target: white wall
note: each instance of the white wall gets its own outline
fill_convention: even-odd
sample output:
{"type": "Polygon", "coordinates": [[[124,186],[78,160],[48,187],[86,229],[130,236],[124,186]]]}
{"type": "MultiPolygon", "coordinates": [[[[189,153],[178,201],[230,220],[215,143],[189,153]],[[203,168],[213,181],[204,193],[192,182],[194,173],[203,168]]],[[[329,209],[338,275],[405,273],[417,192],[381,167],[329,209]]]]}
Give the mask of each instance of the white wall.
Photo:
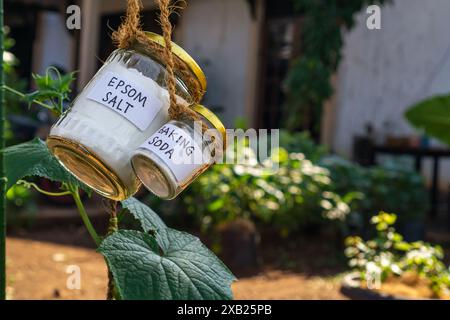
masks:
{"type": "Polygon", "coordinates": [[[255,80],[257,59],[258,37],[258,23],[252,19],[249,7],[245,0],[190,0],[187,8],[182,15],[180,24],[175,33],[175,40],[192,55],[202,68],[208,78],[208,89],[203,101],[205,105],[214,107],[218,106],[223,107],[224,111],[220,116],[228,127],[232,127],[236,117],[246,117],[252,120],[255,94],[255,80]]]}
{"type": "MultiPolygon", "coordinates": [[[[382,30],[368,30],[366,26],[367,15],[363,12],[359,16],[359,23],[345,38],[344,58],[339,70],[337,83],[335,131],[332,148],[341,154],[350,156],[352,147],[352,140],[355,134],[363,134],[365,122],[371,122],[380,136],[385,120],[394,123],[393,133],[400,135],[416,132],[404,119],[404,112],[410,105],[429,96],[450,92],[450,0],[394,0],[392,5],[386,5],[382,10],[382,30]]],[[[445,167],[449,167],[449,163],[444,163],[445,167]]]]}
{"type": "MultiPolygon", "coordinates": [[[[80,45],[79,49],[80,61],[78,79],[78,84],[80,88],[85,86],[97,71],[98,61],[98,57],[97,57],[100,34],[100,28],[101,16],[105,14],[111,14],[119,12],[126,12],[127,1],[109,0],[81,0],[82,23],[80,45]]],[[[144,11],[153,8],[156,6],[155,0],[143,0],[144,11]]]]}
{"type": "Polygon", "coordinates": [[[382,30],[367,30],[365,22],[367,15],[364,13],[359,15],[359,23],[345,38],[344,58],[340,67],[337,85],[337,105],[336,132],[333,144],[336,150],[348,156],[351,152],[352,137],[356,134],[364,132],[364,123],[371,121],[376,129],[383,130],[383,123],[387,120],[396,123],[396,134],[407,134],[415,132],[404,119],[403,112],[413,103],[432,95],[450,92],[450,39],[449,35],[450,25],[450,0],[394,0],[394,4],[385,6],[382,11],[382,30]]]}
{"type": "MultiPolygon", "coordinates": [[[[256,97],[256,83],[258,59],[259,33],[263,7],[261,0],[257,0],[257,19],[252,19],[249,6],[246,0],[189,0],[187,8],[181,12],[181,20],[174,33],[174,40],[179,44],[199,63],[208,78],[208,87],[207,92],[202,102],[207,106],[214,107],[222,107],[224,111],[220,117],[228,127],[232,127],[237,117],[244,117],[248,119],[248,124],[252,125],[255,118],[254,114],[256,97]]],[[[83,0],[82,7],[83,15],[82,44],[80,50],[82,56],[80,70],[80,85],[85,84],[96,70],[90,65],[96,51],[91,49],[98,39],[98,32],[91,32],[97,28],[99,12],[113,12],[125,10],[125,2],[103,0],[93,5],[91,0],[83,0]]],[[[147,9],[154,6],[154,0],[147,0],[143,2],[147,9]]]]}
{"type": "Polygon", "coordinates": [[[45,72],[46,68],[53,65],[61,66],[68,71],[74,70],[75,42],[67,30],[66,25],[65,17],[58,12],[49,12],[42,12],[39,17],[37,37],[35,41],[33,60],[33,72],[41,74],[45,72]]]}

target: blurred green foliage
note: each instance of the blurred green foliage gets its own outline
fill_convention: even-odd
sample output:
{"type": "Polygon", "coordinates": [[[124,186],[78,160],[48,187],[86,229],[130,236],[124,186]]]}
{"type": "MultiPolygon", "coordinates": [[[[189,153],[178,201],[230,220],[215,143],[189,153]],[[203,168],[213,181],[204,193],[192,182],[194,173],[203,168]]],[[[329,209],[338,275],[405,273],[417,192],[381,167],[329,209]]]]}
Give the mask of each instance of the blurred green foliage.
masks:
{"type": "Polygon", "coordinates": [[[371,219],[371,224],[375,227],[376,235],[373,239],[366,241],[356,236],[346,238],[346,246],[345,253],[349,260],[349,266],[354,270],[359,272],[363,280],[378,279],[382,282],[386,280],[389,276],[400,276],[407,272],[413,272],[422,277],[427,278],[430,282],[430,286],[437,298],[443,293],[447,295],[450,294],[450,271],[445,265],[443,261],[444,255],[441,247],[432,245],[421,241],[413,242],[407,242],[403,240],[403,236],[396,232],[393,226],[398,218],[395,214],[389,214],[385,212],[381,212],[371,219]]]}
{"type": "Polygon", "coordinates": [[[23,186],[19,185],[15,185],[7,190],[6,196],[7,204],[6,210],[8,222],[9,225],[15,227],[28,227],[32,225],[36,217],[38,212],[38,208],[36,202],[36,195],[29,189],[23,186]]]}
{"type": "Polygon", "coordinates": [[[294,0],[295,7],[302,20],[301,33],[299,41],[301,48],[300,56],[294,59],[286,80],[287,90],[287,106],[290,114],[286,118],[287,128],[296,130],[303,121],[303,117],[308,114],[316,119],[320,119],[323,103],[333,95],[333,89],[330,81],[338,66],[341,59],[341,51],[343,44],[343,31],[351,28],[355,23],[355,14],[360,11],[366,6],[376,4],[383,4],[389,0],[370,1],[366,0],[294,0]]]}
{"type": "Polygon", "coordinates": [[[450,146],[450,95],[445,95],[443,96],[436,96],[418,103],[409,108],[405,114],[408,121],[414,126],[421,131],[423,131],[428,135],[436,138],[450,146]]]}
{"type": "Polygon", "coordinates": [[[189,214],[193,215],[201,224],[203,231],[208,231],[221,223],[240,218],[250,219],[259,224],[270,226],[285,236],[305,226],[318,225],[327,220],[343,221],[350,210],[348,204],[338,195],[332,192],[332,188],[328,170],[314,164],[299,153],[289,153],[284,149],[280,149],[273,152],[272,157],[261,163],[256,162],[256,156],[250,148],[245,148],[247,163],[234,165],[217,165],[201,176],[197,180],[182,197],[182,201],[189,214]]]}
{"type": "Polygon", "coordinates": [[[238,149],[246,154],[246,164],[223,165],[215,165],[197,179],[183,194],[177,201],[168,203],[153,199],[152,205],[165,214],[187,212],[192,220],[186,219],[180,223],[191,222],[194,228],[200,226],[204,232],[211,232],[220,224],[239,218],[250,219],[260,226],[266,226],[275,230],[283,236],[312,226],[333,225],[345,233],[351,228],[363,232],[368,226],[373,213],[385,208],[398,211],[401,223],[422,220],[428,208],[428,196],[422,177],[416,173],[396,164],[389,164],[370,168],[362,167],[336,156],[329,156],[324,147],[314,143],[307,133],[290,134],[286,131],[280,133],[280,148],[273,153],[271,158],[261,162],[257,161],[255,153],[249,148],[238,149]]]}
{"type": "MultiPolygon", "coordinates": [[[[7,217],[9,224],[16,226],[29,223],[32,221],[37,212],[37,207],[35,203],[35,196],[31,191],[24,187],[19,185],[15,185],[8,190],[6,194],[7,217]]],[[[5,74],[5,84],[8,86],[17,90],[23,90],[26,86],[26,81],[18,77],[15,68],[19,63],[18,59],[9,51],[15,44],[15,40],[9,37],[8,38],[9,28],[5,26],[5,33],[6,37],[4,42],[5,50],[3,59],[3,63],[5,74]]],[[[15,94],[5,91],[5,100],[7,115],[12,114],[23,113],[23,109],[20,101],[15,94]]],[[[11,125],[7,119],[5,123],[5,136],[7,144],[8,145],[15,143],[15,138],[11,129],[11,125]]]]}
{"type": "Polygon", "coordinates": [[[286,130],[280,130],[280,145],[289,152],[300,152],[304,154],[305,158],[315,163],[324,157],[327,153],[327,149],[324,145],[316,144],[312,139],[308,131],[296,132],[292,133],[286,130]]]}
{"type": "Polygon", "coordinates": [[[320,164],[329,169],[336,193],[341,194],[350,190],[358,193],[351,205],[352,212],[357,219],[353,221],[360,228],[364,229],[368,227],[368,223],[373,213],[382,210],[393,212],[397,212],[400,224],[404,225],[409,222],[416,221],[422,221],[429,208],[429,198],[423,177],[418,173],[396,162],[387,162],[382,165],[370,167],[364,167],[336,156],[331,156],[321,159],[320,164]]]}
{"type": "MultiPolygon", "coordinates": [[[[5,73],[5,84],[10,87],[16,90],[24,90],[26,86],[26,80],[19,78],[15,70],[15,68],[19,63],[18,59],[9,51],[15,44],[15,40],[9,37],[8,36],[9,32],[9,28],[5,25],[4,29],[6,37],[4,42],[5,50],[3,60],[3,65],[5,73]]],[[[10,92],[5,90],[4,92],[6,109],[7,115],[14,114],[23,113],[22,108],[20,101],[17,96],[10,92]]],[[[11,145],[14,141],[14,136],[12,131],[11,126],[7,119],[5,123],[6,129],[5,134],[6,144],[11,145]]]]}

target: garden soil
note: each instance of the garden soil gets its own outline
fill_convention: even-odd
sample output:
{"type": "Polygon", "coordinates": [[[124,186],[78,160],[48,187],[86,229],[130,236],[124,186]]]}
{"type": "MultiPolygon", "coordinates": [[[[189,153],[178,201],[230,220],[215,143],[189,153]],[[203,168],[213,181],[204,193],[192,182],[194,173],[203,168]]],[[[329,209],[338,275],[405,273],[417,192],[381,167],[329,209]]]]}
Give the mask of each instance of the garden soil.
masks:
{"type": "MultiPolygon", "coordinates": [[[[36,240],[25,237],[9,237],[7,243],[8,295],[10,299],[105,299],[107,275],[104,261],[101,255],[97,253],[92,248],[76,246],[69,244],[56,244],[52,242],[45,241],[47,235],[39,235],[36,240]],[[80,281],[81,287],[77,289],[68,289],[67,285],[74,287],[78,284],[74,274],[79,268],[80,272],[80,281]]],[[[305,274],[276,270],[265,270],[254,276],[242,278],[232,286],[235,299],[345,299],[339,291],[339,278],[333,277],[309,276],[305,274]]],[[[59,236],[52,234],[52,239],[59,236]]],[[[75,230],[73,236],[78,237],[75,230]]]]}

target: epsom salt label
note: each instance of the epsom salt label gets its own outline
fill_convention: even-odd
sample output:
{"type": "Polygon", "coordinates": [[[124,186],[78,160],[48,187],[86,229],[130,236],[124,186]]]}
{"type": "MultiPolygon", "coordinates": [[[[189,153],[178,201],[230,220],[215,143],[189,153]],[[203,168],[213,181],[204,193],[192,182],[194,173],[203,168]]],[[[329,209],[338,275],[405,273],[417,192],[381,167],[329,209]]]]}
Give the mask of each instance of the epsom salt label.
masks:
{"type": "Polygon", "coordinates": [[[89,92],[87,97],[109,108],[124,117],[142,131],[146,130],[164,104],[152,91],[152,87],[144,90],[137,84],[142,76],[138,72],[134,72],[127,70],[127,74],[121,74],[109,71],[105,72],[97,80],[89,92]]]}
{"type": "Polygon", "coordinates": [[[141,147],[150,151],[157,155],[169,168],[173,173],[178,182],[182,182],[188,178],[208,161],[204,161],[202,150],[200,146],[194,139],[191,132],[182,129],[170,123],[165,125],[149,138],[141,147]]]}

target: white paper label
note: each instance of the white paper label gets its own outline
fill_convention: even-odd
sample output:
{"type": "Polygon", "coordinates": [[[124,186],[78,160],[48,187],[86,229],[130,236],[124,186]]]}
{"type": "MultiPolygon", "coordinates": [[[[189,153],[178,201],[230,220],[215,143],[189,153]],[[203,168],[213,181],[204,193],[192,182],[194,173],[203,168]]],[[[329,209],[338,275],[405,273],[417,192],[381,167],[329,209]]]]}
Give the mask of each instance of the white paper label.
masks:
{"type": "Polygon", "coordinates": [[[203,152],[200,146],[196,142],[190,133],[172,124],[166,124],[148,139],[148,140],[140,147],[151,151],[160,157],[164,162],[172,171],[178,182],[183,182],[198,170],[202,166],[209,163],[210,159],[207,155],[203,159],[203,152]]]}
{"type": "Polygon", "coordinates": [[[149,90],[144,90],[134,81],[129,79],[140,75],[127,71],[128,74],[118,73],[107,71],[102,74],[96,81],[88,93],[87,97],[109,108],[124,117],[142,131],[146,130],[157,114],[163,106],[163,102],[149,90]]]}

